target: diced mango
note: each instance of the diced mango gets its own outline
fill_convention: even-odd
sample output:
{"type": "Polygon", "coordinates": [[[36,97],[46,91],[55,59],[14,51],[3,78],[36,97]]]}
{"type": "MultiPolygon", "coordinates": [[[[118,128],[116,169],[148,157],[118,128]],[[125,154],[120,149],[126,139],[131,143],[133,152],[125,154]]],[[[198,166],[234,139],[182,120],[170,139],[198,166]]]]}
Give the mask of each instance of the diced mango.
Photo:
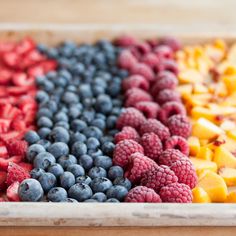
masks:
{"type": "Polygon", "coordinates": [[[203,188],[199,187],[195,187],[192,191],[193,197],[193,203],[210,203],[211,201],[211,200],[208,194],[203,188]]]}
{"type": "Polygon", "coordinates": [[[198,158],[205,160],[211,161],[213,157],[213,152],[210,148],[203,146],[205,147],[201,147],[197,155],[197,159],[198,158]]]}
{"type": "Polygon", "coordinates": [[[200,159],[198,158],[190,157],[190,160],[193,164],[195,169],[198,176],[205,170],[209,170],[215,172],[217,172],[217,167],[216,163],[211,161],[200,159]]]}
{"type": "Polygon", "coordinates": [[[211,110],[211,109],[199,106],[195,106],[191,111],[191,117],[195,119],[199,119],[199,118],[203,117],[209,120],[214,122],[216,119],[217,113],[216,115],[215,111],[211,110]]]}
{"type": "Polygon", "coordinates": [[[227,133],[227,134],[230,138],[235,140],[236,142],[236,129],[234,130],[229,130],[227,133]]]}
{"type": "Polygon", "coordinates": [[[192,136],[188,138],[188,143],[190,150],[190,155],[195,156],[196,156],[200,148],[200,143],[198,138],[193,136],[192,136]]]}
{"type": "Polygon", "coordinates": [[[201,83],[196,83],[195,85],[194,83],[193,90],[194,95],[195,94],[199,94],[208,93],[208,88],[204,85],[201,83]]]}
{"type": "Polygon", "coordinates": [[[236,203],[236,191],[234,191],[230,192],[227,196],[227,197],[225,201],[225,203],[236,203]]]}
{"type": "Polygon", "coordinates": [[[224,147],[220,146],[215,149],[214,157],[213,161],[216,163],[218,168],[225,167],[236,168],[236,159],[234,155],[228,150],[224,147]]]}
{"type": "Polygon", "coordinates": [[[229,186],[236,186],[236,169],[227,167],[223,168],[222,167],[219,171],[219,175],[222,176],[228,187],[229,186]]]}
{"type": "Polygon", "coordinates": [[[227,194],[227,188],[226,184],[221,176],[211,171],[209,171],[205,173],[205,175],[200,178],[198,183],[197,186],[203,188],[208,194],[212,202],[223,202],[226,200],[227,194]]]}
{"type": "Polygon", "coordinates": [[[180,85],[177,87],[177,91],[181,94],[181,96],[192,94],[192,85],[190,84],[183,84],[185,85],[180,85]]]}
{"type": "Polygon", "coordinates": [[[230,75],[232,76],[228,75],[223,77],[223,81],[225,84],[227,88],[227,89],[230,93],[235,92],[236,92],[236,75],[234,74],[235,75],[230,75]]]}
{"type": "MultiPolygon", "coordinates": [[[[204,78],[201,74],[201,73],[194,69],[187,69],[187,70],[180,72],[178,76],[180,82],[183,83],[190,83],[203,82],[204,78]]],[[[189,61],[190,64],[193,61],[189,61]]],[[[196,65],[191,65],[194,66],[196,65]]]]}

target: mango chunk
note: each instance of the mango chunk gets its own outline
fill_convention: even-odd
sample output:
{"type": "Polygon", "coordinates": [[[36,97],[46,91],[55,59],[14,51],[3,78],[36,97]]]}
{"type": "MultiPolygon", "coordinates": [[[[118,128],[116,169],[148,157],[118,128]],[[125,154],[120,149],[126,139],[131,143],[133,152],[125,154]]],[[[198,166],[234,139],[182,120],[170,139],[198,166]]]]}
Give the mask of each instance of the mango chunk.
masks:
{"type": "Polygon", "coordinates": [[[220,146],[215,149],[214,159],[213,159],[216,164],[217,164],[218,168],[225,167],[236,168],[236,159],[234,155],[228,150],[224,147],[220,146]]]}
{"type": "Polygon", "coordinates": [[[236,186],[236,169],[232,168],[224,167],[226,168],[222,168],[219,170],[219,174],[222,178],[223,176],[224,182],[225,180],[226,185],[230,187],[231,186],[236,186]]]}
{"type": "Polygon", "coordinates": [[[234,191],[230,192],[227,196],[227,197],[225,201],[225,203],[236,203],[236,191],[234,191]]]}
{"type": "Polygon", "coordinates": [[[236,142],[236,129],[232,130],[229,130],[227,133],[228,137],[230,137],[230,138],[235,140],[236,142]]]}
{"type": "Polygon", "coordinates": [[[200,143],[198,138],[193,136],[190,136],[188,139],[188,143],[190,150],[190,155],[195,156],[196,156],[200,148],[200,143]]]}
{"type": "Polygon", "coordinates": [[[185,85],[180,85],[177,87],[177,91],[182,95],[180,96],[189,95],[192,93],[192,85],[190,84],[183,84],[185,85]]]}
{"type": "Polygon", "coordinates": [[[213,157],[213,152],[210,148],[206,147],[201,147],[197,155],[197,159],[198,158],[205,160],[211,161],[213,157]]]}
{"type": "Polygon", "coordinates": [[[198,183],[197,186],[202,188],[206,191],[210,198],[212,202],[223,202],[226,200],[227,194],[227,188],[226,184],[221,176],[211,171],[208,171],[200,178],[198,183]]]}
{"type": "Polygon", "coordinates": [[[190,156],[190,160],[193,164],[197,174],[199,176],[203,171],[208,170],[215,172],[217,172],[217,166],[215,162],[210,161],[197,158],[191,157],[190,156]]]}
{"type": "Polygon", "coordinates": [[[194,83],[193,89],[193,93],[197,94],[208,93],[208,88],[204,85],[201,83],[196,83],[195,85],[194,83]]]}
{"type": "Polygon", "coordinates": [[[179,76],[179,81],[182,83],[191,83],[202,82],[204,81],[204,77],[202,76],[200,72],[194,69],[186,69],[186,70],[179,73],[178,78],[179,76]]]}
{"type": "Polygon", "coordinates": [[[211,109],[199,106],[194,107],[191,111],[191,117],[194,119],[198,119],[202,117],[207,119],[213,122],[216,120],[217,114],[212,110],[211,109]]]}
{"type": "Polygon", "coordinates": [[[236,92],[236,75],[234,74],[235,75],[230,75],[232,76],[228,75],[223,77],[223,81],[225,84],[227,88],[227,89],[230,93],[235,92],[236,92]]]}
{"type": "Polygon", "coordinates": [[[193,203],[210,203],[211,201],[211,200],[208,194],[203,188],[199,187],[195,187],[192,191],[193,197],[193,203]]]}

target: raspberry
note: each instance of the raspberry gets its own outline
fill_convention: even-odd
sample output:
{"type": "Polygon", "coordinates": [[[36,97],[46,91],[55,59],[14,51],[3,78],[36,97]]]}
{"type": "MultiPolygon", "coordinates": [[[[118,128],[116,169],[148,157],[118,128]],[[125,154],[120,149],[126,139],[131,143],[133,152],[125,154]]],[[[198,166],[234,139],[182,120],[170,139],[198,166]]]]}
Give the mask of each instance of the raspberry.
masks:
{"type": "Polygon", "coordinates": [[[6,147],[9,155],[12,156],[24,156],[27,150],[28,146],[27,142],[22,140],[17,140],[11,139],[7,141],[6,142],[6,147]]]}
{"type": "Polygon", "coordinates": [[[159,60],[155,54],[150,52],[151,53],[148,53],[145,55],[144,56],[142,59],[142,62],[151,67],[152,69],[158,62],[159,64],[159,60]]]}
{"type": "Polygon", "coordinates": [[[169,138],[168,138],[165,143],[165,150],[168,149],[177,149],[181,151],[181,152],[187,156],[189,155],[189,147],[187,142],[183,137],[179,136],[173,136],[169,138]]]}
{"type": "Polygon", "coordinates": [[[133,140],[123,140],[119,142],[115,147],[113,155],[113,163],[122,167],[124,167],[128,164],[131,154],[136,153],[134,152],[144,153],[143,147],[135,141],[133,140]]]}
{"type": "Polygon", "coordinates": [[[114,139],[115,141],[115,143],[117,143],[123,140],[130,139],[135,140],[133,141],[139,142],[140,137],[139,136],[138,132],[133,128],[128,126],[126,126],[122,128],[122,131],[116,134],[114,139]]]}
{"type": "Polygon", "coordinates": [[[123,111],[117,120],[117,124],[116,125],[118,129],[120,129],[125,126],[130,126],[136,129],[138,129],[142,123],[144,123],[146,119],[145,118],[143,114],[138,110],[134,108],[126,108],[124,112],[123,111]]]}
{"type": "Polygon", "coordinates": [[[131,155],[129,159],[129,164],[125,173],[125,177],[126,177],[133,183],[138,184],[145,173],[150,171],[153,167],[157,166],[157,165],[154,161],[147,157],[142,154],[143,153],[136,152],[131,155]]]}
{"type": "Polygon", "coordinates": [[[158,159],[158,164],[163,165],[169,166],[169,167],[175,162],[182,159],[187,159],[188,157],[178,150],[176,149],[168,149],[166,150],[160,154],[159,158],[158,159]]]}
{"type": "Polygon", "coordinates": [[[168,47],[170,46],[163,45],[159,45],[161,46],[158,46],[154,48],[154,52],[157,57],[162,59],[164,58],[168,59],[173,58],[173,52],[172,48],[168,47]]]}
{"type": "Polygon", "coordinates": [[[136,108],[144,114],[146,118],[156,118],[158,113],[160,109],[159,105],[157,103],[150,101],[142,101],[137,103],[133,106],[136,108]]]}
{"type": "Polygon", "coordinates": [[[143,63],[136,63],[136,65],[135,63],[131,69],[131,73],[134,74],[139,74],[143,76],[149,81],[153,81],[154,79],[154,73],[151,68],[147,65],[143,63]]]}
{"type": "Polygon", "coordinates": [[[150,52],[151,50],[151,49],[150,45],[146,42],[137,42],[135,45],[136,49],[142,54],[146,54],[150,52]]]}
{"type": "Polygon", "coordinates": [[[167,125],[172,135],[176,135],[181,136],[185,138],[188,138],[191,133],[191,124],[188,118],[184,115],[174,115],[170,117],[167,122],[167,125]]]}
{"type": "Polygon", "coordinates": [[[149,171],[144,174],[143,173],[143,177],[141,180],[141,185],[154,189],[157,192],[163,187],[168,185],[169,184],[178,182],[178,178],[172,170],[167,166],[162,165],[160,166],[157,165],[149,171]]]}
{"type": "Polygon", "coordinates": [[[173,77],[177,79],[176,75],[173,73],[169,71],[162,71],[158,73],[156,77],[156,81],[166,78],[173,77]]]}
{"type": "Polygon", "coordinates": [[[184,184],[178,183],[171,183],[173,184],[169,184],[169,185],[162,188],[161,189],[159,193],[161,198],[163,202],[182,203],[191,203],[193,199],[192,191],[191,190],[189,186],[184,184]]]}
{"type": "Polygon", "coordinates": [[[170,133],[168,128],[162,124],[162,123],[155,119],[147,119],[146,121],[141,124],[140,129],[140,134],[143,135],[145,133],[151,133],[151,132],[155,133],[159,137],[162,142],[169,138],[170,137],[170,133]]]}
{"type": "Polygon", "coordinates": [[[156,161],[157,160],[159,155],[161,154],[162,150],[162,143],[158,136],[156,134],[152,133],[146,133],[142,136],[141,141],[141,145],[143,146],[145,155],[152,159],[156,161]]]}
{"type": "Polygon", "coordinates": [[[163,105],[158,114],[158,117],[161,122],[165,124],[168,120],[168,118],[174,115],[186,115],[186,110],[184,106],[181,103],[173,101],[172,102],[168,102],[163,105]]]}
{"type": "Polygon", "coordinates": [[[167,102],[174,101],[179,102],[181,101],[180,94],[176,91],[169,89],[164,89],[159,92],[155,98],[156,101],[161,105],[167,102]]]}
{"type": "Polygon", "coordinates": [[[124,91],[127,91],[128,89],[135,88],[139,88],[146,91],[149,89],[149,83],[143,76],[139,75],[132,75],[127,78],[123,80],[122,85],[124,91]]]}
{"type": "Polygon", "coordinates": [[[161,198],[160,197],[153,189],[145,187],[146,186],[137,186],[129,191],[125,199],[125,202],[141,202],[154,203],[158,203],[162,202],[161,198]]]}
{"type": "Polygon", "coordinates": [[[178,178],[179,183],[182,183],[187,185],[192,189],[196,186],[197,182],[197,177],[196,172],[193,165],[189,159],[182,159],[177,161],[171,165],[171,171],[172,169],[178,178]]]}
{"type": "Polygon", "coordinates": [[[155,65],[154,69],[156,73],[158,73],[162,71],[165,71],[166,70],[171,72],[175,74],[176,76],[178,73],[179,72],[177,63],[173,60],[167,59],[164,60],[162,60],[156,65],[155,65]]]}
{"type": "Polygon", "coordinates": [[[171,47],[174,52],[181,49],[181,44],[176,38],[170,37],[166,37],[159,40],[159,45],[165,45],[171,47]]]}
{"type": "Polygon", "coordinates": [[[129,89],[126,93],[127,98],[125,104],[126,107],[134,106],[137,102],[146,101],[152,101],[152,98],[150,94],[138,88],[131,88],[133,89],[129,89]]]}
{"type": "Polygon", "coordinates": [[[137,60],[132,54],[129,50],[125,50],[121,52],[118,59],[118,65],[122,68],[126,69],[130,69],[135,65],[137,64],[137,60]]]}
{"type": "Polygon", "coordinates": [[[133,36],[129,36],[125,35],[126,36],[122,36],[118,38],[114,41],[114,44],[119,46],[126,47],[132,46],[136,44],[137,42],[137,41],[133,36]]]}

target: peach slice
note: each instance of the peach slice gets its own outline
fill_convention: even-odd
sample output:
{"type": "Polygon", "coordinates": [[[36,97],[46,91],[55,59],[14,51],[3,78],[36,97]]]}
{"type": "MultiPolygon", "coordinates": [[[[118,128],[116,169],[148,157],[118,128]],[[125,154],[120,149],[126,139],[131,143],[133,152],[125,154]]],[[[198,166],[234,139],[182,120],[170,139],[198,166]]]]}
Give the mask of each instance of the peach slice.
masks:
{"type": "Polygon", "coordinates": [[[236,186],[236,169],[232,168],[224,167],[226,168],[220,168],[218,173],[219,173],[220,176],[223,177],[224,180],[228,187],[229,186],[236,186]]]}
{"type": "Polygon", "coordinates": [[[182,83],[190,83],[203,82],[204,80],[204,78],[202,74],[198,71],[194,69],[187,69],[179,73],[178,77],[181,84],[182,83]]]}
{"type": "Polygon", "coordinates": [[[190,150],[190,155],[195,156],[196,156],[200,148],[200,143],[198,138],[193,136],[190,136],[188,139],[188,143],[190,150]]]}
{"type": "Polygon", "coordinates": [[[225,203],[236,203],[236,191],[234,191],[230,192],[227,196],[227,197],[225,201],[225,203]]]}
{"type": "Polygon", "coordinates": [[[210,148],[203,146],[205,147],[201,147],[197,155],[197,159],[198,158],[205,160],[211,161],[213,157],[213,152],[210,148]]]}
{"type": "Polygon", "coordinates": [[[193,197],[193,203],[210,203],[211,201],[211,200],[208,194],[203,188],[199,187],[195,187],[192,191],[193,197]]]}
{"type": "Polygon", "coordinates": [[[204,171],[207,170],[215,172],[217,172],[217,166],[215,162],[210,161],[197,158],[191,157],[190,156],[190,160],[193,164],[195,169],[198,176],[204,171]]]}
{"type": "Polygon", "coordinates": [[[213,160],[217,165],[218,168],[225,167],[236,168],[236,159],[234,155],[228,150],[224,147],[222,146],[220,146],[215,149],[214,159],[213,160]]]}
{"type": "Polygon", "coordinates": [[[225,83],[226,86],[228,91],[231,93],[236,92],[236,76],[235,74],[233,75],[230,76],[230,75],[225,76],[222,78],[224,83],[225,83]]]}

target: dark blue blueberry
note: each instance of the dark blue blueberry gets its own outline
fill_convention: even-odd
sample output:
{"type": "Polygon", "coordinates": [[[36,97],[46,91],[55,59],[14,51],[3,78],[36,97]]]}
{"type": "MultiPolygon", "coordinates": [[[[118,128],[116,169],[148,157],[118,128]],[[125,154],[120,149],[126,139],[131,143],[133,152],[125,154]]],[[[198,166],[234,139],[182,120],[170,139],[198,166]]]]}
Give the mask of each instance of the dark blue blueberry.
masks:
{"type": "Polygon", "coordinates": [[[70,145],[72,145],[76,142],[79,141],[77,142],[82,142],[82,143],[86,141],[86,138],[84,134],[78,132],[74,133],[72,132],[70,135],[70,145]]]}
{"type": "Polygon", "coordinates": [[[59,127],[61,127],[67,130],[69,130],[70,126],[68,122],[64,121],[60,121],[56,123],[55,122],[54,128],[59,127]]]}
{"type": "Polygon", "coordinates": [[[70,198],[66,198],[68,199],[64,199],[66,200],[61,202],[75,203],[78,202],[76,199],[70,198]]]}
{"type": "Polygon", "coordinates": [[[73,119],[78,118],[81,114],[81,109],[77,106],[71,106],[70,108],[69,106],[68,115],[69,117],[73,119]]]}
{"type": "Polygon", "coordinates": [[[103,95],[99,95],[97,98],[95,106],[97,111],[105,114],[111,113],[110,112],[112,109],[112,105],[113,107],[111,99],[108,95],[102,94],[103,95]]]}
{"type": "Polygon", "coordinates": [[[45,139],[43,138],[47,138],[51,131],[52,130],[46,127],[41,127],[43,128],[40,128],[37,132],[40,137],[40,138],[45,139]]]}
{"type": "Polygon", "coordinates": [[[112,165],[112,159],[110,157],[106,156],[98,156],[94,158],[94,165],[98,167],[101,167],[105,169],[109,169],[112,165]]]}
{"type": "Polygon", "coordinates": [[[38,168],[33,168],[35,169],[32,169],[30,173],[31,177],[31,178],[36,179],[37,179],[44,173],[46,172],[42,169],[38,168]]]}
{"type": "Polygon", "coordinates": [[[49,101],[49,97],[48,93],[44,92],[46,91],[39,90],[41,91],[38,91],[35,97],[36,101],[39,103],[44,103],[49,101]]]}
{"type": "Polygon", "coordinates": [[[110,167],[110,168],[108,172],[108,178],[112,180],[116,179],[118,177],[123,177],[124,173],[123,168],[122,168],[119,166],[114,166],[110,167]]]}
{"type": "Polygon", "coordinates": [[[91,138],[88,138],[86,142],[87,148],[91,150],[92,148],[92,150],[96,150],[100,145],[100,144],[99,140],[93,137],[89,137],[91,138]]]}
{"type": "Polygon", "coordinates": [[[93,95],[97,97],[98,96],[105,93],[105,88],[99,85],[93,85],[92,88],[93,95]]]}
{"type": "Polygon", "coordinates": [[[53,100],[48,100],[50,101],[43,103],[41,106],[40,104],[40,108],[44,107],[42,108],[47,108],[48,109],[54,113],[56,112],[58,108],[58,104],[53,100]]]}
{"type": "Polygon", "coordinates": [[[125,197],[128,193],[128,191],[124,186],[118,185],[114,185],[116,186],[112,186],[107,190],[106,194],[108,199],[109,198],[115,198],[119,200],[119,201],[123,201],[125,197]]]}
{"type": "Polygon", "coordinates": [[[113,105],[114,109],[116,107],[121,107],[123,102],[122,99],[116,99],[118,98],[112,100],[113,105]]]}
{"type": "Polygon", "coordinates": [[[78,157],[87,153],[87,146],[83,143],[78,141],[76,142],[72,145],[71,153],[75,156],[78,157]]]}
{"type": "Polygon", "coordinates": [[[94,159],[96,157],[104,155],[103,154],[101,150],[99,149],[95,150],[92,149],[88,150],[88,154],[94,159]]]}
{"type": "Polygon", "coordinates": [[[68,131],[65,128],[61,127],[57,127],[53,128],[53,129],[50,134],[50,139],[54,142],[61,142],[68,143],[70,138],[68,131]]]}
{"type": "Polygon", "coordinates": [[[47,92],[49,92],[49,93],[53,91],[55,87],[52,81],[47,80],[46,79],[42,85],[40,85],[40,88],[47,92]]]}
{"type": "Polygon", "coordinates": [[[20,185],[18,190],[19,198],[24,202],[37,202],[42,200],[44,193],[44,192],[39,181],[38,181],[34,179],[25,179],[20,185]]]}
{"type": "MultiPolygon", "coordinates": [[[[107,135],[100,138],[101,145],[102,144],[103,144],[107,142],[113,142],[114,138],[111,136],[107,135]]],[[[103,147],[102,149],[104,149],[103,147]]]]}
{"type": "Polygon", "coordinates": [[[59,112],[55,113],[53,118],[54,122],[56,122],[63,121],[68,122],[68,117],[66,113],[62,112],[59,112]]]}
{"type": "Polygon", "coordinates": [[[93,97],[93,92],[92,94],[91,86],[88,84],[81,84],[78,89],[78,93],[79,95],[82,99],[86,98],[93,97]]]}
{"type": "Polygon", "coordinates": [[[77,63],[72,69],[72,73],[76,75],[80,75],[84,73],[85,69],[85,68],[84,64],[80,63],[77,63]]]}
{"type": "Polygon", "coordinates": [[[40,153],[45,152],[45,148],[42,145],[38,144],[34,144],[28,147],[30,148],[27,149],[26,156],[27,160],[31,163],[33,162],[36,156],[40,153]]]}
{"type": "Polygon", "coordinates": [[[122,177],[117,177],[113,182],[114,185],[119,185],[123,186],[129,191],[131,189],[132,185],[129,179],[122,177]]]}
{"type": "Polygon", "coordinates": [[[106,115],[105,115],[101,113],[96,113],[95,118],[97,119],[101,119],[105,121],[106,119],[106,115]]]}
{"type": "Polygon", "coordinates": [[[99,85],[105,88],[107,87],[107,83],[103,78],[97,77],[95,78],[94,79],[93,84],[99,85]]]}
{"type": "Polygon", "coordinates": [[[121,113],[121,108],[117,107],[113,107],[112,111],[111,112],[112,115],[119,116],[121,113]]]}
{"type": "Polygon", "coordinates": [[[57,49],[55,48],[49,48],[47,51],[47,56],[50,58],[56,59],[59,55],[59,53],[57,49]]]}
{"type": "Polygon", "coordinates": [[[64,77],[60,76],[58,77],[54,80],[54,83],[56,86],[65,87],[67,86],[67,82],[68,82],[64,77]]]}
{"type": "Polygon", "coordinates": [[[41,52],[42,53],[48,52],[47,51],[48,49],[46,45],[41,43],[37,44],[37,50],[41,52]]]}
{"type": "Polygon", "coordinates": [[[108,87],[107,89],[107,93],[112,97],[114,97],[118,96],[121,92],[121,88],[120,84],[115,83],[111,83],[108,87]]]}
{"type": "Polygon", "coordinates": [[[106,195],[102,192],[98,192],[96,193],[90,198],[93,199],[99,202],[105,202],[107,199],[106,195]]]}
{"type": "Polygon", "coordinates": [[[64,69],[60,69],[58,73],[59,73],[60,76],[64,77],[67,81],[71,81],[72,79],[72,75],[71,74],[68,70],[64,69]]]}
{"type": "Polygon", "coordinates": [[[81,165],[75,164],[71,164],[73,165],[70,165],[67,167],[67,171],[71,172],[75,177],[76,178],[80,176],[84,176],[85,175],[85,171],[83,167],[81,165]]]}
{"type": "Polygon", "coordinates": [[[76,93],[77,91],[77,89],[75,85],[68,85],[66,89],[67,89],[67,91],[76,93]]]}
{"type": "Polygon", "coordinates": [[[114,129],[116,125],[117,117],[113,115],[112,115],[108,116],[108,117],[106,121],[106,125],[107,129],[114,129]]]}
{"type": "Polygon", "coordinates": [[[67,91],[67,93],[66,91],[62,97],[62,101],[66,104],[70,104],[77,103],[79,102],[78,94],[77,96],[74,92],[71,92],[67,91]]]}
{"type": "Polygon", "coordinates": [[[93,190],[94,193],[99,192],[105,192],[112,186],[112,182],[108,179],[104,177],[97,177],[99,178],[94,178],[91,183],[90,185],[92,190],[93,190]]]}
{"type": "Polygon", "coordinates": [[[38,133],[32,130],[31,130],[29,131],[25,134],[24,138],[30,145],[35,143],[40,140],[40,138],[38,134],[36,134],[38,133]]]}
{"type": "Polygon", "coordinates": [[[95,99],[93,98],[86,98],[82,100],[83,107],[86,109],[88,108],[88,109],[92,107],[95,101],[95,99]]]}
{"type": "Polygon", "coordinates": [[[54,143],[46,150],[50,153],[56,158],[58,158],[62,156],[68,155],[69,153],[69,149],[68,145],[62,142],[58,142],[54,143]]]}
{"type": "Polygon", "coordinates": [[[67,171],[63,173],[60,177],[60,184],[62,188],[67,189],[68,189],[75,184],[75,179],[74,175],[70,172],[67,171]]]}
{"type": "Polygon", "coordinates": [[[72,121],[71,125],[71,129],[75,132],[82,132],[87,126],[86,122],[82,120],[78,119],[76,119],[72,121]]]}
{"type": "Polygon", "coordinates": [[[82,115],[81,113],[80,119],[86,122],[87,123],[91,123],[93,120],[95,116],[95,111],[92,109],[87,110],[89,109],[85,110],[83,110],[82,115]]]}
{"type": "Polygon", "coordinates": [[[90,169],[88,173],[88,176],[92,178],[93,179],[99,177],[106,177],[107,175],[106,170],[104,168],[100,167],[94,167],[90,169]]]}
{"type": "Polygon", "coordinates": [[[101,150],[102,150],[104,154],[111,156],[113,153],[115,146],[115,144],[111,142],[107,141],[109,142],[104,142],[102,145],[101,150]]]}
{"type": "Polygon", "coordinates": [[[121,202],[117,199],[115,198],[111,198],[107,200],[106,201],[106,202],[113,203],[117,203],[121,202]]]}
{"type": "Polygon", "coordinates": [[[99,139],[103,136],[103,132],[98,128],[94,126],[90,126],[86,128],[85,129],[83,132],[83,133],[87,138],[91,137],[95,137],[95,138],[99,139]]]}
{"type": "Polygon", "coordinates": [[[85,170],[89,170],[93,165],[93,158],[91,156],[84,154],[86,155],[81,155],[79,158],[79,163],[85,170]]]}
{"type": "Polygon", "coordinates": [[[51,188],[47,195],[47,199],[52,202],[61,202],[66,200],[67,198],[67,193],[65,189],[60,187],[53,187],[55,188],[51,188]]]}
{"type": "Polygon", "coordinates": [[[39,109],[36,116],[37,116],[37,120],[38,119],[41,117],[45,117],[52,118],[53,116],[52,110],[51,112],[48,108],[39,108],[39,109]]]}
{"type": "Polygon", "coordinates": [[[106,126],[106,124],[104,120],[104,119],[97,118],[95,119],[91,122],[91,125],[97,127],[101,130],[104,130],[106,126]]]}
{"type": "Polygon", "coordinates": [[[95,199],[88,199],[83,202],[90,203],[92,203],[99,202],[95,199]]]}
{"type": "Polygon", "coordinates": [[[36,143],[42,145],[46,150],[51,144],[51,142],[45,139],[41,139],[36,143]]]}
{"type": "Polygon", "coordinates": [[[83,183],[89,185],[92,181],[92,179],[88,176],[80,176],[76,178],[76,183],[83,183]]]}
{"type": "Polygon", "coordinates": [[[68,192],[69,197],[73,198],[79,201],[80,202],[84,201],[90,198],[93,194],[91,188],[87,185],[83,183],[78,183],[70,187],[69,191],[68,192]]]}
{"type": "Polygon", "coordinates": [[[109,135],[114,136],[120,131],[116,129],[111,129],[113,130],[109,130],[108,133],[109,135]]]}
{"type": "Polygon", "coordinates": [[[53,78],[57,78],[58,74],[57,75],[57,71],[49,71],[46,75],[46,77],[50,80],[55,79],[53,78]]]}
{"type": "Polygon", "coordinates": [[[57,163],[55,163],[51,164],[48,168],[47,171],[51,173],[57,178],[61,176],[64,172],[64,170],[61,165],[57,163]]]}
{"type": "Polygon", "coordinates": [[[77,160],[75,156],[71,155],[65,155],[67,156],[62,156],[58,158],[57,162],[65,169],[71,165],[76,164],[77,164],[77,160]]]}
{"type": "Polygon", "coordinates": [[[36,79],[36,84],[39,86],[43,85],[45,80],[47,79],[46,76],[42,75],[41,76],[37,76],[36,79]]]}
{"type": "Polygon", "coordinates": [[[45,170],[46,169],[53,163],[57,162],[56,161],[54,156],[48,152],[47,152],[43,151],[45,152],[40,152],[34,159],[33,164],[34,162],[34,167],[36,168],[40,168],[45,170]]]}
{"type": "Polygon", "coordinates": [[[44,191],[44,192],[48,192],[51,189],[56,186],[57,180],[55,176],[51,173],[43,173],[39,178],[38,180],[40,183],[44,191]]]}
{"type": "Polygon", "coordinates": [[[42,127],[44,127],[51,128],[53,125],[52,121],[47,117],[45,116],[41,117],[40,117],[37,122],[37,126],[41,128],[42,127]]]}

